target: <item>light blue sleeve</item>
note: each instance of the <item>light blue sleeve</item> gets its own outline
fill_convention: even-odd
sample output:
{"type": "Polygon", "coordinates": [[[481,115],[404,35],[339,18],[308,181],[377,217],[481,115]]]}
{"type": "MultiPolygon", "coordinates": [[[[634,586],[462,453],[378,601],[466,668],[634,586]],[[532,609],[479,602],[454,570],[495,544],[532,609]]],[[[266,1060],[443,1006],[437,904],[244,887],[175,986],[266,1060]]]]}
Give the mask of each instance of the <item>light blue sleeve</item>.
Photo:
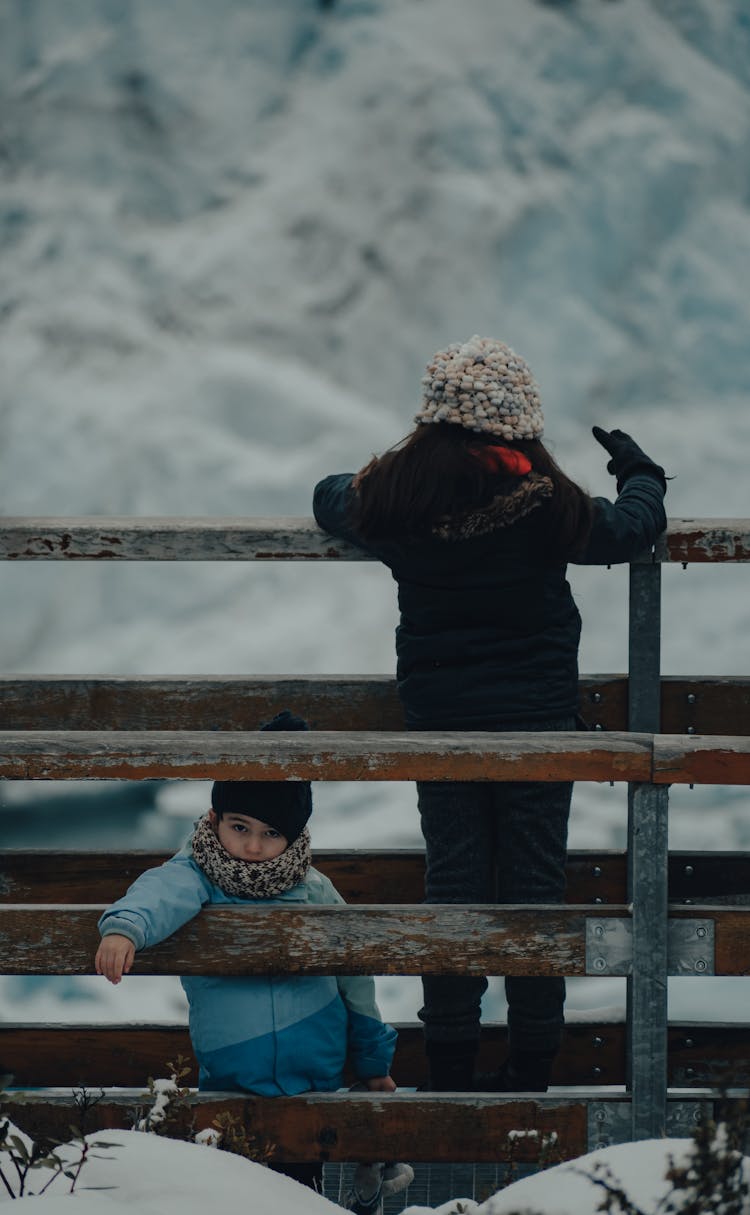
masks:
{"type": "Polygon", "coordinates": [[[200,869],[184,855],[179,854],[159,867],[146,871],[131,885],[125,895],[105,911],[97,923],[102,937],[115,933],[128,937],[139,951],[167,938],[186,922],[193,918],[210,899],[211,885],[200,869]]]}

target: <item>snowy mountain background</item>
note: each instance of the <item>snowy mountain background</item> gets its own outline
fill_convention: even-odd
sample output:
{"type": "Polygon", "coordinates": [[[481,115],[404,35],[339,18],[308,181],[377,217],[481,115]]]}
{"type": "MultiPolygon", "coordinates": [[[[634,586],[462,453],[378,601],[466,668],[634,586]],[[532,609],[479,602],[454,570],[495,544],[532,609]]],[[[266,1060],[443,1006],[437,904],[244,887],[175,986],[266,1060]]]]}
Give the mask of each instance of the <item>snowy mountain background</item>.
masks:
{"type": "MultiPolygon", "coordinates": [[[[667,505],[670,516],[748,516],[750,277],[750,13],[744,0],[342,0],[325,7],[313,0],[158,0],[0,0],[0,437],[2,514],[308,515],[313,483],[327,473],[355,468],[410,430],[423,363],[443,343],[477,333],[501,336],[529,360],[541,385],[549,440],[562,464],[595,494],[614,491],[591,423],[626,428],[673,475],[667,505]]],[[[62,564],[40,562],[4,566],[0,670],[30,673],[312,673],[393,670],[394,586],[384,569],[364,565],[62,564]]],[[[746,567],[664,569],[664,672],[681,675],[746,671],[750,614],[746,567]]],[[[411,786],[323,786],[316,791],[315,845],[420,844],[411,786]]],[[[174,985],[134,978],[115,993],[96,980],[60,981],[52,988],[11,978],[0,984],[0,1015],[12,1016],[19,997],[29,1015],[127,1017],[129,1000],[145,1016],[144,983],[168,1016],[182,998],[174,985]]],[[[0,792],[0,825],[14,846],[81,847],[74,820],[93,788],[11,785],[0,792]]],[[[169,785],[155,812],[88,812],[83,829],[88,846],[177,846],[207,802],[206,785],[169,785]]],[[[582,671],[626,669],[626,570],[571,570],[584,621],[582,671]]],[[[673,790],[671,846],[750,848],[750,798],[744,789],[673,790]]],[[[578,786],[571,832],[574,847],[623,845],[625,804],[622,788],[578,786]]],[[[716,984],[672,981],[674,1015],[716,1011],[716,984]]],[[[380,983],[387,1015],[414,1018],[418,981],[380,983]]],[[[621,984],[572,983],[570,1007],[621,1001],[621,984]]],[[[720,985],[727,1016],[744,1014],[745,980],[720,985]]],[[[503,1010],[496,983],[487,1016],[503,1010]]]]}

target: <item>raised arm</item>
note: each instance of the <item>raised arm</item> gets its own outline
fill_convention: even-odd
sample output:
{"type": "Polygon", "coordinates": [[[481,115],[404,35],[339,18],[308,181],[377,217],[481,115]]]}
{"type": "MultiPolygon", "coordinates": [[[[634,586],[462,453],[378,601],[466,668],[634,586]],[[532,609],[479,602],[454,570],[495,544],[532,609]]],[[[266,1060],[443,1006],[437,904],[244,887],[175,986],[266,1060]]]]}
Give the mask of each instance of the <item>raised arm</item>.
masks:
{"type": "Polygon", "coordinates": [[[611,456],[606,469],[616,477],[618,496],[614,502],[602,497],[594,497],[594,514],[591,532],[585,550],[574,560],[576,564],[614,564],[627,562],[650,549],[665,527],[667,522],[663,502],[667,486],[664,469],[649,457],[628,434],[620,430],[606,431],[594,426],[593,435],[611,456]]]}

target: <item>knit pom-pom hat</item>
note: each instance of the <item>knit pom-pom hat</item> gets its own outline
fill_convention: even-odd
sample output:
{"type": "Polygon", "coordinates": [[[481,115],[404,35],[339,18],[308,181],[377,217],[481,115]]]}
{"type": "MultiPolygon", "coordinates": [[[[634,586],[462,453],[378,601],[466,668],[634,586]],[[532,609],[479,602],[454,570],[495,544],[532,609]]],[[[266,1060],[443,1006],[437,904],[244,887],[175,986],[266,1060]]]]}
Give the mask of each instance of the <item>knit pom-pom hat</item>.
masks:
{"type": "Polygon", "coordinates": [[[509,441],[538,439],[543,435],[544,422],[538,387],[526,362],[500,340],[473,335],[466,343],[455,343],[436,353],[428,365],[423,380],[422,405],[414,420],[421,424],[440,422],[455,423],[473,431],[495,435],[509,441]]]}

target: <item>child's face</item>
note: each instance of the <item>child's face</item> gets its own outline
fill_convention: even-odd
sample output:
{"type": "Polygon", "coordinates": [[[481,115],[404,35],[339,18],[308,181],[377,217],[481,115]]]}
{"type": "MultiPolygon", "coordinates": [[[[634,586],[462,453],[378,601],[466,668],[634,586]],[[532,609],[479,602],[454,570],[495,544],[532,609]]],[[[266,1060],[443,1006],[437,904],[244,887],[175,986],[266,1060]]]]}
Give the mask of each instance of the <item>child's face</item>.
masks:
{"type": "Polygon", "coordinates": [[[214,811],[210,809],[209,816],[221,844],[229,854],[237,859],[254,862],[274,859],[284,852],[288,845],[287,839],[268,824],[248,815],[235,813],[227,813],[219,820],[214,811]]]}

